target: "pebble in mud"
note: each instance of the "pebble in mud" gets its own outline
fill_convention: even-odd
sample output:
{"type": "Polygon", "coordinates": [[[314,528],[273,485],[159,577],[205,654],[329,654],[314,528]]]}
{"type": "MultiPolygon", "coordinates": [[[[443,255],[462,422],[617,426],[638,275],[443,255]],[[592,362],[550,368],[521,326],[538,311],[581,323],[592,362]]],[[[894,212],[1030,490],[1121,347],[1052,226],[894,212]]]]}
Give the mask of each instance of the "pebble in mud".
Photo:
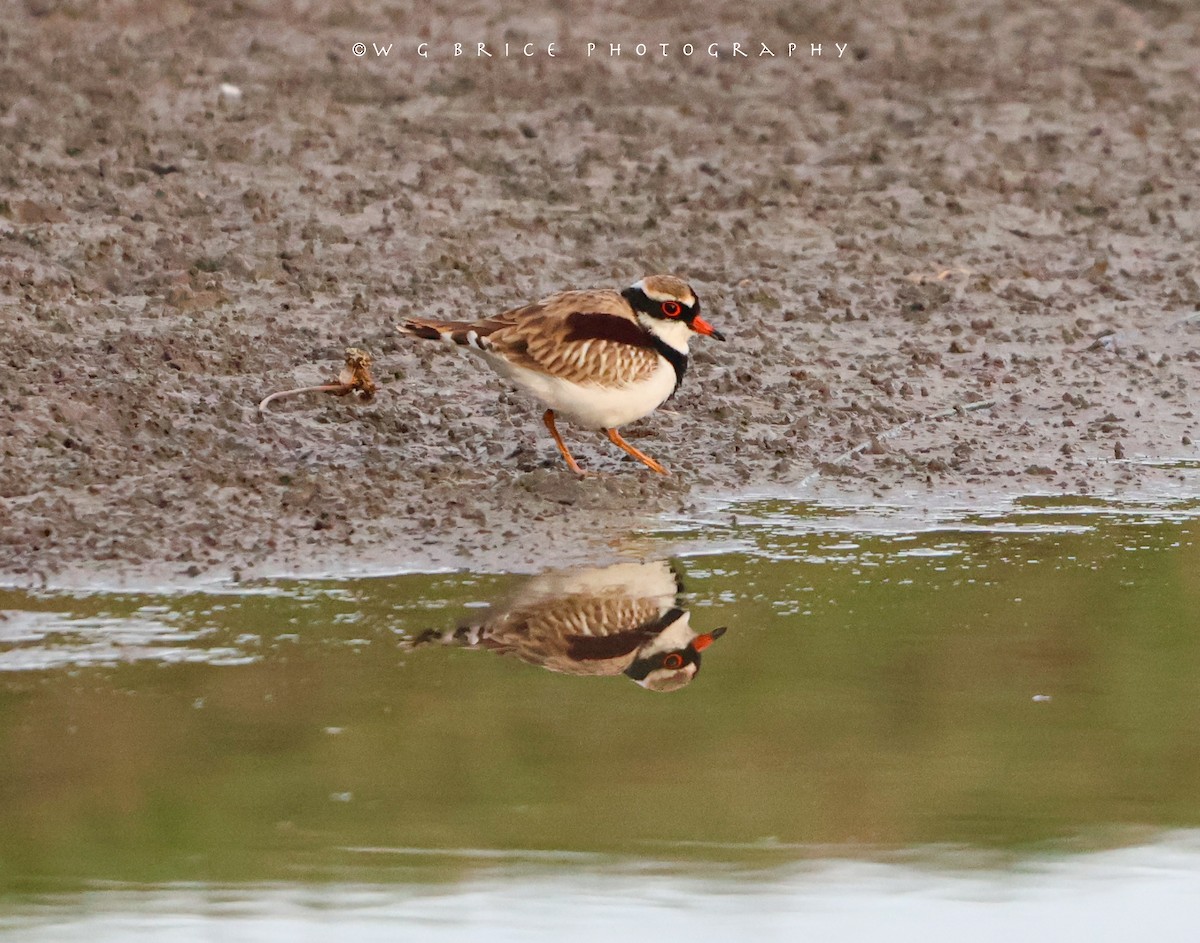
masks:
{"type": "MultiPolygon", "coordinates": [[[[1196,197],[1187,133],[1200,119],[1187,62],[1200,8],[1162,4],[1142,19],[1144,55],[1121,58],[1132,79],[1115,83],[1088,63],[1098,48],[1119,56],[1103,0],[1048,11],[1031,27],[1015,9],[981,19],[961,0],[912,16],[867,5],[810,10],[805,30],[835,36],[853,27],[858,56],[793,64],[665,61],[652,69],[567,56],[524,63],[351,61],[330,0],[244,18],[152,17],[129,37],[97,0],[78,0],[64,17],[17,5],[0,35],[6,63],[21,79],[0,133],[0,163],[20,176],[20,193],[1,199],[0,559],[7,574],[160,573],[323,569],[351,563],[528,568],[606,554],[612,538],[682,507],[751,490],[791,489],[821,466],[805,494],[838,500],[913,489],[978,501],[1060,480],[1095,493],[1174,482],[1166,468],[1113,460],[1117,435],[1127,455],[1193,460],[1200,387],[1200,297],[1188,256],[1196,197]],[[480,316],[568,286],[617,285],[662,268],[688,275],[729,344],[699,344],[678,398],[625,432],[674,472],[665,480],[623,459],[599,436],[563,429],[592,478],[575,481],[543,431],[538,407],[440,349],[405,343],[389,326],[408,314],[480,316]],[[383,387],[374,404],[292,402],[261,422],[253,407],[266,393],[336,374],[345,346],[371,349],[383,387]],[[983,398],[996,408],[906,428],[883,452],[825,464],[910,417],[983,398]],[[242,90],[241,101],[218,102],[221,81],[242,90]]],[[[363,34],[450,30],[446,15],[363,11],[363,34]]],[[[572,13],[574,35],[637,33],[635,14],[607,4],[572,13]]],[[[708,9],[713,21],[735,20],[750,32],[779,32],[774,12],[740,5],[708,9]]],[[[454,12],[453,31],[488,33],[492,13],[472,6],[454,12]]],[[[665,36],[695,29],[687,13],[668,9],[656,22],[665,36]]]]}

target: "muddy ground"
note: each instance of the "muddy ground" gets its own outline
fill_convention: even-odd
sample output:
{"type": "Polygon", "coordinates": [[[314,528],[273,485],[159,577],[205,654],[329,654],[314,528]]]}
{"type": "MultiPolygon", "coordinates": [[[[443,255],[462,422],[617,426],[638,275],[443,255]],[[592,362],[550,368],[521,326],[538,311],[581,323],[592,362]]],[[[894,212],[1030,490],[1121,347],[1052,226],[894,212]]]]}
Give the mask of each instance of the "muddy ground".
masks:
{"type": "Polygon", "coordinates": [[[703,14],[682,4],[527,5],[298,2],[17,0],[0,15],[0,574],[5,582],[204,578],[348,566],[519,569],[611,553],[614,539],[638,524],[752,490],[837,499],[989,500],[1018,492],[1112,493],[1189,487],[1171,461],[1196,462],[1200,399],[1200,177],[1200,8],[1184,0],[1031,4],[1009,0],[705,4],[703,14]],[[394,335],[404,315],[484,315],[569,286],[624,285],[652,270],[687,275],[729,343],[696,342],[693,367],[677,399],[625,432],[675,473],[660,479],[593,434],[565,427],[578,459],[599,474],[578,482],[562,465],[532,403],[455,351],[394,335]],[[333,377],[349,344],[372,351],[384,389],[370,406],[322,395],[282,402],[264,419],[255,405],[269,391],[333,377]],[[918,425],[843,463],[835,460],[851,446],[916,415],[986,399],[995,407],[918,425]],[[453,56],[453,43],[486,41],[496,57],[453,56]],[[503,42],[536,44],[533,58],[500,56],[503,42]],[[353,55],[353,43],[395,45],[387,57],[353,55]],[[636,43],[671,43],[666,56],[636,57],[636,43]],[[732,41],[756,54],[734,59],[732,41]]]}

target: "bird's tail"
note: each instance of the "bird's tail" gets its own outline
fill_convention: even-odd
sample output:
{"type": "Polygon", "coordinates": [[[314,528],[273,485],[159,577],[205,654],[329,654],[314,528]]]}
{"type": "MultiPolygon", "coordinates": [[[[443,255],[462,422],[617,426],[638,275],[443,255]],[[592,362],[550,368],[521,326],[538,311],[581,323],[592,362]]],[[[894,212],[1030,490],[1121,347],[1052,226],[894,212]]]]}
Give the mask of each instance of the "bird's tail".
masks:
{"type": "Polygon", "coordinates": [[[464,625],[451,630],[427,629],[417,635],[401,641],[401,647],[410,650],[432,644],[436,644],[444,646],[473,648],[478,647],[482,639],[483,625],[464,625]]]}
{"type": "Polygon", "coordinates": [[[419,319],[408,319],[400,325],[399,332],[424,339],[439,339],[456,345],[469,347],[479,350],[488,350],[486,327],[482,332],[479,325],[471,322],[459,321],[419,319]]]}

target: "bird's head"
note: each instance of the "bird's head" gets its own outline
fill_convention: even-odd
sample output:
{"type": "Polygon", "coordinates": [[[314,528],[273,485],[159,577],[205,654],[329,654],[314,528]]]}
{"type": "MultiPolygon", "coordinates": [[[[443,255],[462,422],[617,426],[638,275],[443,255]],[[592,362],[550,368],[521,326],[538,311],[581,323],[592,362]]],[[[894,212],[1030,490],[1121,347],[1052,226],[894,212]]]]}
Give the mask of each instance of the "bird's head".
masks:
{"type": "Polygon", "coordinates": [[[689,285],[680,278],[670,275],[650,275],[644,277],[623,291],[622,295],[634,310],[643,326],[673,346],[686,352],[688,338],[692,332],[722,340],[726,338],[700,315],[700,302],[689,285]]]}
{"type": "Polygon", "coordinates": [[[701,652],[726,632],[724,627],[702,634],[696,634],[689,628],[687,613],[680,612],[680,617],[655,639],[643,647],[624,673],[647,690],[666,692],[678,690],[692,681],[701,667],[701,652]]]}

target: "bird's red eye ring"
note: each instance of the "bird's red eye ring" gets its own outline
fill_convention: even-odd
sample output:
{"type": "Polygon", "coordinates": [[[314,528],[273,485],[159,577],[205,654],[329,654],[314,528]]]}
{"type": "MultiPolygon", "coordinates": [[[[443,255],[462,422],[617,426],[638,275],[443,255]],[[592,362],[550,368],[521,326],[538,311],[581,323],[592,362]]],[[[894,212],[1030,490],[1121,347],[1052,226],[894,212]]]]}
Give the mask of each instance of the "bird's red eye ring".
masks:
{"type": "Polygon", "coordinates": [[[684,663],[683,655],[677,653],[671,653],[664,658],[663,663],[663,667],[674,670],[682,667],[684,663]]]}
{"type": "Polygon", "coordinates": [[[662,302],[661,309],[664,315],[668,317],[678,317],[682,310],[681,306],[678,302],[672,301],[662,302]]]}

